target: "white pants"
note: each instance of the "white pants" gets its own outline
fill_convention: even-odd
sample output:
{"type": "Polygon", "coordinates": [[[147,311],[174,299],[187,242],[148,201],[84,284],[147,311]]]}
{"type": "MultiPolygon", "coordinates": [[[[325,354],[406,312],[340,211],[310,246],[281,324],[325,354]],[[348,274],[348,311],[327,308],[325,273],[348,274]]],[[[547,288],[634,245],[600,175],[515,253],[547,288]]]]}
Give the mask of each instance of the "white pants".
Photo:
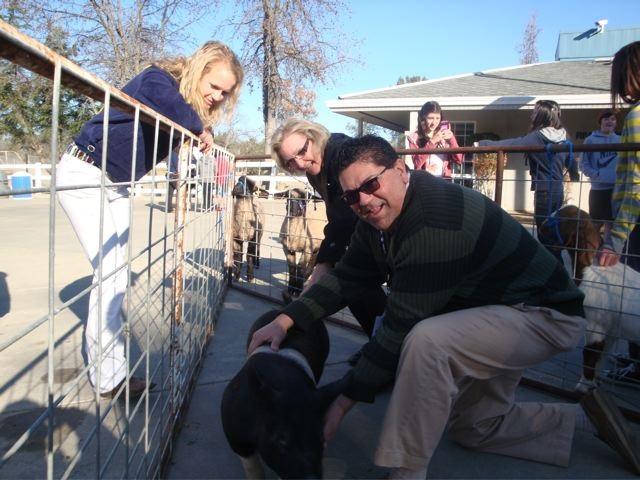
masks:
{"type": "MultiPolygon", "coordinates": [[[[111,183],[107,178],[105,187],[103,239],[102,275],[103,280],[100,300],[98,287],[91,290],[85,334],[85,352],[90,366],[89,375],[91,383],[98,386],[101,393],[107,392],[115,388],[126,376],[126,361],[124,353],[124,343],[120,331],[122,324],[121,308],[128,283],[126,266],[105,280],[104,278],[126,263],[127,257],[126,247],[129,233],[129,205],[128,192],[125,187],[109,187],[111,183]],[[100,378],[98,383],[98,361],[100,365],[100,378]]],[[[99,281],[98,270],[100,241],[99,237],[101,192],[101,188],[82,188],[57,192],[58,200],[67,215],[94,270],[93,284],[97,285],[99,281]]],[[[102,170],[65,153],[58,165],[57,170],[56,187],[63,187],[100,184],[102,170]]]]}

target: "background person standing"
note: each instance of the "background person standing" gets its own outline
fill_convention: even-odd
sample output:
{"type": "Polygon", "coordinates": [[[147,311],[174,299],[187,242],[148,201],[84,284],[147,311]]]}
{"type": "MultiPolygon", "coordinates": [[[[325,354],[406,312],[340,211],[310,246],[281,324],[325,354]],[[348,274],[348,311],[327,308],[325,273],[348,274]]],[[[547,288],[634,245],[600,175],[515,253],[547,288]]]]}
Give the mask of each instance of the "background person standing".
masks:
{"type": "MultiPolygon", "coordinates": [[[[418,129],[407,137],[409,148],[415,149],[420,148],[458,148],[459,146],[449,122],[444,120],[441,107],[438,102],[430,101],[421,106],[418,116],[418,129]]],[[[461,166],[464,154],[458,154],[412,154],[413,165],[416,170],[425,170],[437,177],[451,178],[453,162],[461,166]]]]}
{"type": "MultiPolygon", "coordinates": [[[[616,176],[617,152],[613,151],[602,151],[600,152],[584,152],[580,164],[580,168],[584,175],[590,179],[591,185],[589,196],[589,212],[595,227],[599,230],[604,225],[606,235],[611,227],[612,215],[611,201],[616,176]]],[[[585,140],[584,145],[602,144],[603,145],[620,143],[620,136],[615,133],[615,128],[617,123],[615,113],[611,110],[606,110],[598,116],[599,129],[594,131],[585,140]]]]}

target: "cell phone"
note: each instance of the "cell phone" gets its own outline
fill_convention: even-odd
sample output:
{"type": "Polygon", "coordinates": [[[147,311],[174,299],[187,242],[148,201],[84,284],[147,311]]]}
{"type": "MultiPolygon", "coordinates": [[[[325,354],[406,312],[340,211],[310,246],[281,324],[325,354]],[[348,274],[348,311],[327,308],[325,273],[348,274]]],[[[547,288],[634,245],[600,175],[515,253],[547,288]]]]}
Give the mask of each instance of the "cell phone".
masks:
{"type": "Polygon", "coordinates": [[[446,130],[450,130],[450,123],[447,121],[442,121],[439,126],[439,130],[441,131],[446,130]]]}

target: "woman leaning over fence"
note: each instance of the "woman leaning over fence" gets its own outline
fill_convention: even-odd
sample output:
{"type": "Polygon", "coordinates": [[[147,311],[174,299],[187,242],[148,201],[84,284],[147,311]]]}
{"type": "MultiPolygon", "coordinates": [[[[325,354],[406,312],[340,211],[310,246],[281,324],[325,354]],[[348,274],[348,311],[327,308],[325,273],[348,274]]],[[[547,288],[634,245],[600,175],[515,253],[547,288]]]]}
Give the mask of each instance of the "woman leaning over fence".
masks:
{"type": "MultiPolygon", "coordinates": [[[[289,119],[274,132],[271,142],[272,156],[280,168],[290,173],[305,173],[309,181],[325,202],[328,222],[324,229],[324,237],[321,244],[314,269],[305,286],[305,291],[323,275],[332,269],[344,254],[348,246],[358,218],[348,205],[341,198],[343,192],[339,183],[337,169],[341,145],[350,137],[339,133],[331,134],[320,124],[301,119],[289,119]]],[[[384,311],[386,296],[382,289],[378,288],[348,306],[366,334],[371,338],[376,317],[384,311]]]]}
{"type": "MultiPolygon", "coordinates": [[[[66,150],[57,168],[56,187],[79,187],[58,192],[58,198],[71,223],[94,270],[93,284],[98,284],[100,271],[102,278],[101,300],[97,287],[91,291],[85,334],[85,349],[91,382],[103,397],[114,397],[126,380],[127,370],[122,332],[123,321],[121,308],[128,283],[126,247],[130,226],[127,183],[141,178],[153,168],[154,163],[168,157],[170,150],[178,147],[180,135],[169,138],[169,133],[161,130],[155,144],[155,126],[140,122],[134,135],[134,115],[111,109],[107,119],[102,112],[87,122],[66,150]],[[103,159],[106,163],[102,242],[99,237],[101,196],[104,192],[94,186],[100,184],[103,159]],[[102,158],[103,143],[108,141],[106,161],[102,158]],[[103,125],[108,124],[108,139],[103,139],[103,125]],[[99,270],[99,250],[102,245],[102,262],[99,270]],[[137,147],[135,159],[132,155],[134,143],[137,147]]],[[[243,70],[235,54],[224,44],[212,41],[206,43],[191,56],[161,60],[147,67],[124,86],[122,91],[190,131],[200,139],[200,150],[206,153],[214,146],[211,128],[223,114],[230,112],[235,106],[243,78],[243,70]]],[[[129,395],[133,397],[141,395],[147,387],[144,380],[133,376],[129,379],[129,395]]]]}

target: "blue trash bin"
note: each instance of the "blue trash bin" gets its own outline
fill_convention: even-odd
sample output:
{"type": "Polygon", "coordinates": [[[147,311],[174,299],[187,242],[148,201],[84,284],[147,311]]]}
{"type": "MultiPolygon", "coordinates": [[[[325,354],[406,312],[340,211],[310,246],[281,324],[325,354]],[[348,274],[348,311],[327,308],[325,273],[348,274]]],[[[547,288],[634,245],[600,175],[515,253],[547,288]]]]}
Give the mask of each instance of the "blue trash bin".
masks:
{"type": "Polygon", "coordinates": [[[13,199],[32,199],[32,194],[30,191],[32,187],[31,180],[31,175],[24,171],[20,171],[13,174],[11,178],[11,188],[12,192],[17,191],[21,191],[20,193],[11,195],[13,199]]]}

